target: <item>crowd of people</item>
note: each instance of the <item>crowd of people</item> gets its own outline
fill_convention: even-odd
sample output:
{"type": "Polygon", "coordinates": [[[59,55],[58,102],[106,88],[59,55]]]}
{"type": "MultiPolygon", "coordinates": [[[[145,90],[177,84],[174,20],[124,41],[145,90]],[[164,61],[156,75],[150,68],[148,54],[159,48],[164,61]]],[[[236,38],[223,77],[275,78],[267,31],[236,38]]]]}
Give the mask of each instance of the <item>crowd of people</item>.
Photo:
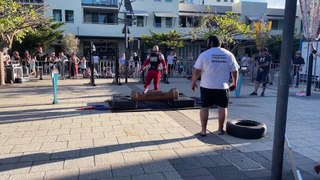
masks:
{"type": "MultiPolygon", "coordinates": [[[[254,96],[258,95],[259,85],[262,84],[262,89],[261,96],[265,96],[265,92],[267,85],[273,85],[274,78],[276,69],[279,67],[279,64],[274,62],[274,59],[268,50],[268,48],[263,48],[260,53],[253,55],[251,59],[247,54],[241,58],[238,62],[241,67],[240,72],[244,75],[250,78],[255,84],[254,91],[250,95],[254,96]]],[[[292,86],[298,88],[301,80],[300,77],[305,61],[303,57],[301,57],[301,51],[297,50],[295,54],[291,61],[290,84],[292,86]]]]}
{"type": "MultiPolygon", "coordinates": [[[[23,55],[20,55],[18,51],[13,51],[11,57],[7,50],[4,51],[4,63],[5,67],[22,67],[23,71],[23,77],[32,77],[39,78],[39,80],[43,80],[43,75],[50,75],[55,68],[57,73],[58,71],[59,73],[61,81],[67,78],[73,79],[84,78],[88,78],[91,76],[90,63],[85,56],[77,56],[75,52],[67,56],[62,50],[57,55],[55,52],[49,53],[45,53],[40,45],[36,52],[32,54],[28,51],[24,51],[23,55]]],[[[100,67],[100,57],[95,53],[92,57],[94,66],[94,75],[98,77],[98,70],[99,72],[99,76],[108,77],[113,77],[114,75],[113,71],[111,67],[107,65],[100,67]]],[[[5,76],[13,73],[7,73],[8,69],[9,68],[5,68],[5,76]]]]}

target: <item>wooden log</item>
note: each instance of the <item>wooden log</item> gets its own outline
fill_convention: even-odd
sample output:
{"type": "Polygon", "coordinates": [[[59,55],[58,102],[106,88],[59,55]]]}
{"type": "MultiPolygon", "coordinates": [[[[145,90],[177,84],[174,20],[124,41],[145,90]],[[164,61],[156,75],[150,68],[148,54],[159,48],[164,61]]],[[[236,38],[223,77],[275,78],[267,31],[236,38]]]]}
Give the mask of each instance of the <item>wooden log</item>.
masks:
{"type": "Polygon", "coordinates": [[[175,87],[168,92],[156,91],[149,91],[145,94],[142,94],[138,92],[133,90],[131,94],[131,97],[133,101],[152,101],[163,100],[167,100],[178,99],[179,97],[179,92],[175,87]]]}

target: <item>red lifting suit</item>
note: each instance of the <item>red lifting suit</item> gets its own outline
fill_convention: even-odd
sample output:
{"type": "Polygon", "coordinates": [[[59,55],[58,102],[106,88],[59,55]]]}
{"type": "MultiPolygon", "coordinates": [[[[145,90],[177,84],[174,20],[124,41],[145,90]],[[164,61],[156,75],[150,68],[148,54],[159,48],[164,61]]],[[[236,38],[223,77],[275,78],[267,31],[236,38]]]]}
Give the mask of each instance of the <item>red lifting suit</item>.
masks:
{"type": "Polygon", "coordinates": [[[161,71],[160,73],[159,68],[160,63],[161,63],[166,73],[167,71],[167,66],[164,57],[161,53],[155,52],[154,52],[149,55],[141,68],[141,71],[143,71],[149,63],[150,65],[150,67],[146,76],[145,89],[148,89],[152,80],[154,81],[154,90],[159,90],[159,83],[161,75],[161,71]]]}

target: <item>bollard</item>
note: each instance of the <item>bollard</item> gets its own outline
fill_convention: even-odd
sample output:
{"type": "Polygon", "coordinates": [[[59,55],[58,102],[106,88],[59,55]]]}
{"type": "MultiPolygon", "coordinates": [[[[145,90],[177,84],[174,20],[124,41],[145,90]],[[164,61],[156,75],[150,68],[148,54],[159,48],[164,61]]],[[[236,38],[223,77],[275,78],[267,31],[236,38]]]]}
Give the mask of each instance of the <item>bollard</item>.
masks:
{"type": "Polygon", "coordinates": [[[59,74],[57,73],[52,73],[52,78],[53,90],[53,94],[54,98],[53,100],[53,104],[58,104],[58,82],[59,74]]]}
{"type": "Polygon", "coordinates": [[[237,87],[235,93],[235,97],[239,97],[240,95],[241,88],[243,77],[242,72],[241,74],[240,72],[239,77],[237,84],[237,87]]]}

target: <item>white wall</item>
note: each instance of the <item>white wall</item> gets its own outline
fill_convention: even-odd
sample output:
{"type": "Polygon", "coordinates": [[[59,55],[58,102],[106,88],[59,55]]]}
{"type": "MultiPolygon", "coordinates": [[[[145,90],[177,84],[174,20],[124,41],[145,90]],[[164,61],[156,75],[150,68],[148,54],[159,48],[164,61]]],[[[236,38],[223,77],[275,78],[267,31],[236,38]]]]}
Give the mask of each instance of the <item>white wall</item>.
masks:
{"type": "MultiPolygon", "coordinates": [[[[83,24],[83,9],[81,4],[81,0],[68,0],[68,4],[64,0],[47,0],[45,4],[49,6],[46,12],[45,11],[46,16],[52,17],[52,9],[62,9],[62,21],[65,21],[65,10],[74,10],[74,23],[67,23],[60,28],[66,31],[65,33],[70,32],[76,35],[85,36],[92,36],[115,37],[123,37],[122,30],[124,24],[120,23],[115,25],[97,24],[83,24]]],[[[178,27],[179,18],[173,18],[173,28],[165,28],[165,18],[162,18],[162,28],[154,28],[154,11],[173,12],[178,16],[179,12],[179,5],[178,0],[173,0],[173,2],[166,2],[163,0],[160,2],[156,2],[149,0],[137,0],[131,3],[134,10],[142,10],[147,11],[149,15],[145,21],[147,24],[143,27],[136,27],[136,25],[129,27],[131,34],[128,36],[135,37],[141,37],[142,34],[150,35],[150,31],[159,32],[167,32],[178,27]]],[[[120,12],[126,11],[122,5],[120,12]]],[[[124,15],[120,13],[118,17],[123,18],[124,15]]]]}
{"type": "MultiPolygon", "coordinates": [[[[311,43],[309,42],[303,42],[302,45],[301,55],[304,59],[306,64],[303,67],[302,74],[307,74],[308,64],[309,60],[308,59],[311,52],[311,43]]],[[[320,74],[320,57],[318,56],[314,56],[313,69],[313,75],[319,76],[320,74]]],[[[319,53],[320,51],[320,42],[313,42],[314,46],[317,50],[319,53]]]]}

